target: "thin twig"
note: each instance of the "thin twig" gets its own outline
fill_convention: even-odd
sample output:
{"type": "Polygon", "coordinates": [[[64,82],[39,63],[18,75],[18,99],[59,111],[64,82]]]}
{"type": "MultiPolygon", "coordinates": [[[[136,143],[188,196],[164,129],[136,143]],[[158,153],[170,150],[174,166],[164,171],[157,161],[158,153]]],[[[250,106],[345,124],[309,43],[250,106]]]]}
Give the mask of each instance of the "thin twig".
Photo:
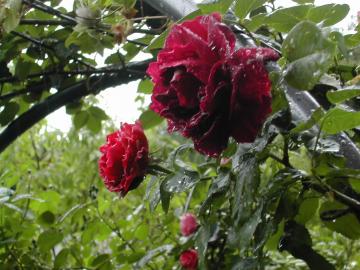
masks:
{"type": "Polygon", "coordinates": [[[34,8],[42,11],[56,16],[60,18],[76,24],[76,19],[70,16],[66,15],[59,11],[51,7],[46,5],[39,1],[35,0],[29,1],[31,0],[23,0],[23,4],[24,3],[34,8]]]}
{"type": "Polygon", "coordinates": [[[162,19],[166,19],[169,17],[167,16],[160,15],[158,16],[148,16],[133,18],[129,20],[136,21],[149,20],[162,19]]]}
{"type": "MultiPolygon", "coordinates": [[[[15,31],[11,31],[12,34],[20,37],[28,41],[29,41],[38,46],[49,50],[50,51],[54,53],[55,51],[52,47],[45,44],[44,43],[43,41],[39,40],[36,39],[26,34],[17,32],[15,31]]],[[[71,58],[75,61],[78,62],[83,65],[89,68],[94,69],[94,67],[81,60],[77,58],[71,58]]],[[[77,55],[75,56],[80,56],[78,55],[77,55]]]]}
{"type": "Polygon", "coordinates": [[[24,19],[20,20],[20,22],[21,25],[56,25],[69,26],[73,26],[77,24],[75,22],[71,22],[67,20],[49,20],[31,19],[24,19]]]}
{"type": "Polygon", "coordinates": [[[43,41],[38,40],[34,38],[29,35],[22,33],[14,31],[11,31],[11,34],[18,36],[36,45],[40,47],[42,47],[49,50],[54,51],[54,49],[52,47],[45,44],[44,43],[43,41]]]}
{"type": "Polygon", "coordinates": [[[158,35],[162,33],[162,31],[151,29],[143,29],[135,28],[130,32],[135,33],[141,33],[145,34],[158,35]]]}
{"type": "Polygon", "coordinates": [[[149,45],[135,40],[132,40],[126,39],[127,42],[134,44],[139,46],[146,47],[149,45]]]}
{"type": "Polygon", "coordinates": [[[113,227],[101,214],[99,210],[98,205],[96,205],[96,210],[99,218],[111,231],[115,232],[118,237],[134,252],[135,252],[135,248],[133,247],[131,243],[126,240],[121,233],[118,227],[113,227]]]}
{"type": "MultiPolygon", "coordinates": [[[[41,72],[30,74],[29,74],[25,80],[38,77],[54,75],[54,74],[59,75],[82,75],[103,74],[108,74],[117,73],[121,71],[123,69],[120,67],[118,68],[111,68],[95,69],[87,70],[89,69],[83,70],[75,70],[71,71],[55,70],[41,72]]],[[[19,81],[19,80],[16,76],[12,76],[10,77],[0,78],[0,83],[11,82],[19,81]]],[[[0,96],[1,100],[2,96],[0,96]]]]}
{"type": "Polygon", "coordinates": [[[195,189],[195,185],[194,187],[192,187],[187,197],[186,203],[185,204],[183,213],[186,213],[187,212],[190,205],[191,200],[193,193],[195,189]]]}

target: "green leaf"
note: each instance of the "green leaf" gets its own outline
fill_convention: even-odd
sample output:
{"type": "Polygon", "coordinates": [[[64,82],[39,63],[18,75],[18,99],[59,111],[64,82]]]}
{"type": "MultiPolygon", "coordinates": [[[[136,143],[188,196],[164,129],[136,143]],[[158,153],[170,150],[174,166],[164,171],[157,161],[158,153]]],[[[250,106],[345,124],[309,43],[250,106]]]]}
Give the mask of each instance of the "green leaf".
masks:
{"type": "Polygon", "coordinates": [[[163,211],[167,214],[169,209],[171,197],[171,193],[169,192],[165,189],[165,185],[167,180],[165,179],[160,186],[160,198],[163,211]]]}
{"type": "Polygon", "coordinates": [[[82,102],[78,101],[79,102],[73,102],[66,105],[66,113],[71,115],[76,113],[80,111],[82,107],[82,102]]]}
{"type": "Polygon", "coordinates": [[[122,55],[118,52],[112,54],[106,58],[104,63],[107,64],[120,64],[122,63],[124,59],[122,55]]]}
{"type": "Polygon", "coordinates": [[[138,54],[140,50],[140,47],[134,44],[130,43],[126,43],[123,47],[123,48],[126,52],[125,59],[126,62],[128,62],[138,54]]]}
{"type": "Polygon", "coordinates": [[[300,6],[296,6],[288,8],[279,9],[269,14],[264,22],[268,24],[271,27],[280,32],[287,32],[291,30],[295,25],[305,19],[309,10],[311,7],[311,5],[298,5],[300,6]]]}
{"type": "Polygon", "coordinates": [[[111,235],[112,230],[107,226],[103,223],[98,220],[95,220],[87,223],[87,228],[83,231],[81,239],[83,244],[86,245],[90,243],[92,241],[97,240],[101,241],[109,238],[110,233],[111,235]]]}
{"type": "Polygon", "coordinates": [[[90,54],[96,52],[102,54],[103,52],[104,47],[101,43],[100,39],[94,37],[85,32],[78,33],[80,32],[74,31],[73,31],[67,38],[65,42],[65,47],[69,47],[72,45],[77,45],[83,53],[87,53],[90,54]]]}
{"type": "Polygon", "coordinates": [[[326,94],[328,100],[333,104],[341,103],[342,102],[352,98],[356,97],[360,95],[360,89],[339,89],[335,91],[328,91],[326,94]]]}
{"type": "Polygon", "coordinates": [[[325,5],[319,6],[311,8],[308,13],[307,18],[312,21],[316,23],[318,23],[322,22],[322,27],[327,27],[335,24],[343,20],[347,15],[350,9],[350,7],[346,4],[327,4],[325,5]]]}
{"type": "Polygon", "coordinates": [[[334,134],[360,126],[360,112],[356,112],[346,111],[338,108],[334,108],[330,110],[329,110],[324,117],[322,128],[323,131],[329,134],[334,134]]]}
{"type": "Polygon", "coordinates": [[[227,12],[229,8],[233,1],[234,0],[215,0],[217,1],[212,1],[208,3],[204,2],[200,4],[197,5],[201,10],[204,14],[208,14],[214,12],[219,12],[223,14],[227,12]]]}
{"type": "Polygon", "coordinates": [[[108,115],[106,114],[104,110],[96,106],[91,106],[88,110],[88,111],[90,114],[92,116],[97,119],[101,120],[105,120],[109,119],[108,115]]]}
{"type": "Polygon", "coordinates": [[[51,229],[53,230],[49,230],[42,233],[40,235],[37,242],[39,247],[40,251],[45,253],[49,251],[62,241],[63,237],[63,235],[59,232],[57,230],[51,229]]]}
{"type": "Polygon", "coordinates": [[[74,115],[73,119],[73,123],[76,129],[79,129],[84,126],[87,122],[89,118],[89,113],[86,111],[80,111],[74,115]]]}
{"type": "Polygon", "coordinates": [[[263,5],[266,1],[267,0],[236,0],[235,6],[234,9],[235,15],[241,20],[245,18],[250,12],[263,5]]]}
{"type": "Polygon", "coordinates": [[[292,1],[297,3],[300,4],[310,3],[314,3],[314,0],[292,0],[292,1]]]}
{"type": "Polygon", "coordinates": [[[258,258],[245,258],[247,259],[242,259],[234,264],[231,270],[240,270],[238,269],[245,270],[252,270],[259,269],[259,262],[258,258]]]}
{"type": "Polygon", "coordinates": [[[140,93],[147,94],[151,94],[153,90],[153,86],[154,86],[151,80],[149,79],[145,79],[141,81],[138,86],[137,92],[140,93]]]}
{"type": "Polygon", "coordinates": [[[31,212],[26,211],[11,203],[6,202],[7,200],[8,202],[10,198],[6,197],[2,197],[0,201],[0,204],[6,206],[6,207],[19,213],[23,216],[26,214],[26,218],[31,219],[33,219],[33,214],[32,216],[31,212]]]}
{"type": "Polygon", "coordinates": [[[290,32],[283,43],[282,50],[284,56],[291,62],[287,67],[285,71],[285,77],[287,82],[292,86],[298,89],[309,90],[317,83],[324,73],[328,70],[332,63],[332,59],[335,54],[336,45],[332,42],[323,36],[322,32],[314,23],[307,21],[303,21],[296,25],[290,32]],[[314,42],[309,42],[310,39],[314,42]]]}
{"type": "MultiPolygon", "coordinates": [[[[354,214],[353,213],[349,213],[332,221],[322,221],[324,225],[328,228],[341,234],[351,239],[359,239],[360,237],[360,224],[358,220],[354,214]]],[[[331,210],[338,210],[346,208],[346,206],[338,202],[334,201],[327,201],[322,204],[319,211],[321,213],[331,210]]]]}
{"type": "Polygon", "coordinates": [[[320,121],[325,114],[324,110],[320,107],[313,112],[311,116],[307,121],[299,123],[299,124],[290,131],[291,134],[295,134],[309,129],[311,128],[320,121]]]}
{"type": "Polygon", "coordinates": [[[207,209],[209,209],[211,205],[217,197],[224,195],[228,190],[229,189],[230,181],[230,174],[227,172],[221,172],[211,185],[208,192],[207,197],[201,206],[200,210],[199,211],[199,215],[204,215],[207,209]]]}
{"type": "Polygon", "coordinates": [[[232,215],[236,224],[240,224],[242,220],[246,220],[250,217],[250,213],[248,207],[252,204],[254,199],[255,193],[259,184],[259,171],[258,162],[256,158],[249,154],[244,156],[240,158],[239,163],[237,170],[236,180],[234,190],[234,200],[233,204],[232,215]]]}
{"type": "Polygon", "coordinates": [[[1,111],[0,116],[0,125],[3,126],[7,125],[10,122],[14,119],[20,108],[20,107],[17,103],[13,102],[8,102],[10,103],[6,103],[3,110],[1,111]]]}
{"type": "Polygon", "coordinates": [[[134,236],[138,239],[141,240],[146,240],[147,236],[148,238],[149,230],[149,226],[146,224],[142,224],[144,225],[141,225],[137,228],[136,228],[134,236]]]}
{"type": "Polygon", "coordinates": [[[111,260],[111,258],[109,254],[101,254],[99,255],[95,258],[92,260],[91,265],[91,266],[96,268],[97,269],[98,269],[104,264],[111,260]]]}
{"type": "Polygon", "coordinates": [[[148,129],[152,128],[160,124],[164,119],[162,118],[157,114],[151,110],[146,110],[148,111],[144,111],[140,116],[139,119],[142,125],[142,126],[145,130],[148,129]]]}
{"type": "Polygon", "coordinates": [[[244,250],[249,246],[250,242],[250,241],[253,237],[257,227],[261,221],[263,208],[262,205],[260,205],[243,224],[238,228],[232,228],[229,233],[228,238],[231,245],[237,246],[244,250]]]}
{"type": "Polygon", "coordinates": [[[159,184],[157,184],[153,191],[149,196],[150,211],[153,212],[155,210],[159,203],[161,198],[160,193],[160,188],[161,188],[159,184]]]}
{"type": "Polygon", "coordinates": [[[198,249],[197,249],[199,257],[199,269],[205,269],[206,253],[208,247],[208,243],[211,237],[215,234],[218,229],[218,227],[216,224],[206,223],[199,227],[196,237],[195,242],[198,249]]]}
{"type": "Polygon", "coordinates": [[[171,167],[176,168],[181,168],[176,163],[177,156],[182,152],[188,149],[192,149],[194,148],[193,144],[184,144],[182,145],[181,145],[171,152],[168,156],[168,162],[171,167]]]}
{"type": "Polygon", "coordinates": [[[64,248],[56,255],[54,263],[54,269],[59,269],[64,267],[65,266],[66,266],[68,259],[69,254],[70,256],[70,250],[66,248],[64,248]]]}
{"type": "Polygon", "coordinates": [[[344,37],[341,33],[337,31],[334,31],[330,33],[329,37],[332,41],[336,43],[339,50],[342,55],[347,58],[349,56],[348,49],[346,45],[346,42],[344,37]]]}
{"type": "Polygon", "coordinates": [[[304,225],[309,221],[310,221],[315,214],[316,214],[319,207],[319,198],[317,198],[315,193],[310,193],[305,196],[305,197],[301,203],[298,210],[298,214],[294,217],[296,222],[304,225]]]}
{"type": "Polygon", "coordinates": [[[86,123],[87,128],[88,128],[91,132],[96,133],[100,132],[101,128],[101,121],[100,119],[95,117],[91,115],[88,119],[88,121],[86,123]]]}
{"type": "Polygon", "coordinates": [[[58,222],[61,223],[68,217],[72,215],[79,210],[92,204],[94,202],[87,202],[89,203],[77,204],[72,207],[67,211],[63,214],[63,215],[59,220],[58,222]]]}
{"type": "MultiPolygon", "coordinates": [[[[143,50],[147,52],[148,52],[152,50],[157,49],[163,48],[165,40],[168,35],[170,30],[168,29],[167,29],[157,37],[154,38],[149,45],[143,50]]],[[[176,22],[177,23],[179,23],[186,20],[192,19],[200,15],[202,15],[202,13],[200,9],[199,9],[192,12],[186,16],[176,22]]]]}
{"type": "Polygon", "coordinates": [[[189,189],[195,185],[200,179],[198,173],[194,171],[185,170],[181,170],[175,174],[169,175],[165,181],[163,185],[164,190],[170,193],[178,193],[183,192],[189,189]]]}
{"type": "Polygon", "coordinates": [[[43,213],[43,212],[48,210],[56,214],[59,210],[59,204],[61,200],[61,196],[56,192],[53,190],[49,190],[37,194],[37,196],[42,200],[31,201],[30,205],[32,210],[38,213],[43,213]]]}
{"type": "Polygon", "coordinates": [[[3,29],[8,33],[15,29],[18,25],[20,21],[21,17],[21,12],[20,14],[21,9],[21,5],[22,1],[20,0],[10,0],[12,1],[7,1],[7,3],[2,3],[3,7],[0,7],[4,13],[5,14],[0,14],[0,19],[3,19],[2,24],[3,29]]]}
{"type": "Polygon", "coordinates": [[[28,76],[30,74],[32,65],[33,63],[29,61],[27,61],[22,58],[20,58],[17,62],[15,69],[15,76],[20,80],[25,80],[28,76]]]}
{"type": "Polygon", "coordinates": [[[282,48],[282,52],[285,57],[290,61],[294,61],[314,53],[325,52],[330,54],[334,54],[335,48],[335,44],[324,37],[320,29],[314,23],[307,21],[303,21],[298,24],[291,30],[286,38],[283,43],[282,48]],[[311,40],[311,42],[308,41],[311,40]]]}
{"type": "Polygon", "coordinates": [[[158,247],[147,252],[144,257],[143,257],[136,263],[135,268],[136,269],[144,269],[145,265],[149,262],[151,261],[151,259],[160,254],[167,253],[168,253],[173,249],[173,245],[167,244],[158,247]]]}
{"type": "Polygon", "coordinates": [[[264,23],[266,16],[266,14],[258,14],[248,19],[244,19],[243,24],[250,32],[254,32],[260,28],[264,23]]]}
{"type": "Polygon", "coordinates": [[[325,53],[315,53],[296,60],[288,65],[285,71],[285,78],[288,84],[295,88],[299,90],[311,90],[323,75],[328,70],[332,63],[332,55],[325,53]]]}
{"type": "Polygon", "coordinates": [[[46,210],[48,211],[43,212],[38,218],[38,222],[45,225],[50,225],[54,223],[56,218],[54,214],[50,211],[46,210]]]}

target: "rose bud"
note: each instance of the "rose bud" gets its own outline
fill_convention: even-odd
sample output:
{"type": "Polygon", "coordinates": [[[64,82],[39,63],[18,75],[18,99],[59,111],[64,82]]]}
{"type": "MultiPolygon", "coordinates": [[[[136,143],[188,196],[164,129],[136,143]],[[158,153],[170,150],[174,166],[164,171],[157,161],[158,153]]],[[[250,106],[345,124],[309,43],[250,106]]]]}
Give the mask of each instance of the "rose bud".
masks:
{"type": "Polygon", "coordinates": [[[120,44],[126,41],[127,36],[129,35],[133,28],[132,23],[131,21],[125,21],[120,24],[116,24],[111,27],[111,32],[113,33],[115,41],[120,44]]]}
{"type": "Polygon", "coordinates": [[[102,154],[99,161],[99,166],[100,174],[103,179],[105,185],[109,191],[118,192],[122,197],[126,195],[128,191],[137,187],[141,183],[144,178],[149,161],[149,156],[148,142],[140,123],[136,122],[135,124],[130,124],[124,123],[119,130],[107,136],[107,142],[99,148],[102,154]]]}
{"type": "Polygon", "coordinates": [[[196,250],[194,249],[189,249],[187,250],[182,252],[180,256],[180,264],[184,269],[189,270],[193,270],[197,269],[198,261],[198,254],[196,250]]]}
{"type": "Polygon", "coordinates": [[[180,230],[182,235],[184,236],[188,236],[192,234],[196,231],[198,227],[198,223],[196,218],[193,214],[189,213],[185,213],[187,214],[182,215],[180,219],[180,230]]]}
{"type": "Polygon", "coordinates": [[[265,62],[278,60],[279,56],[274,50],[267,48],[241,48],[236,50],[235,45],[236,39],[234,34],[228,26],[222,23],[220,14],[216,13],[210,15],[200,16],[173,26],[170,31],[163,48],[157,56],[157,61],[150,64],[147,71],[154,83],[154,88],[150,108],[161,116],[167,119],[169,132],[178,131],[184,136],[192,139],[196,150],[209,156],[216,157],[226,148],[230,137],[234,138],[238,143],[253,142],[260,130],[264,121],[271,111],[271,83],[265,66],[265,62]]]}

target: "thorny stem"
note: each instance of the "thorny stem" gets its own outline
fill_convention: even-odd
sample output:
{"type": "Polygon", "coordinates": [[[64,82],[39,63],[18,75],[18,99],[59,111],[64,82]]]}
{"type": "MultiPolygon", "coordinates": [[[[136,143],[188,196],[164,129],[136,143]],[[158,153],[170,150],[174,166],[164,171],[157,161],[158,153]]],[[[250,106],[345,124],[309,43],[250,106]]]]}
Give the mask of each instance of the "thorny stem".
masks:
{"type": "MultiPolygon", "coordinates": [[[[60,75],[82,75],[103,74],[119,73],[124,69],[121,67],[117,67],[119,68],[110,68],[94,69],[88,70],[90,69],[77,70],[69,71],[53,70],[41,72],[36,73],[28,75],[27,79],[35,78],[37,77],[55,75],[53,74],[60,75]]],[[[0,83],[9,82],[14,82],[20,80],[15,76],[10,76],[12,77],[8,77],[0,78],[0,83]]],[[[6,99],[8,94],[6,95],[0,96],[0,99],[6,99]]],[[[144,71],[141,73],[145,75],[144,71]]],[[[133,72],[137,72],[139,71],[135,71],[133,72]]]]}
{"type": "Polygon", "coordinates": [[[160,31],[152,29],[143,29],[135,28],[130,32],[135,33],[140,33],[145,34],[158,35],[162,33],[162,31],[160,31]]]}
{"type": "MultiPolygon", "coordinates": [[[[54,52],[54,50],[52,47],[45,44],[44,43],[44,42],[33,38],[30,36],[26,34],[13,31],[11,31],[12,34],[20,37],[26,40],[31,42],[39,47],[41,47],[49,50],[50,51],[54,52]]],[[[72,59],[74,60],[89,68],[94,69],[92,66],[79,59],[75,58],[72,59]]]]}
{"type": "Polygon", "coordinates": [[[148,16],[133,18],[129,20],[136,21],[149,20],[162,19],[166,19],[169,17],[167,16],[160,15],[158,16],[148,16]]]}
{"type": "Polygon", "coordinates": [[[22,19],[20,22],[21,25],[55,25],[68,26],[72,26],[76,24],[66,20],[50,20],[32,19],[22,19]]]}
{"type": "Polygon", "coordinates": [[[174,174],[174,171],[170,170],[165,168],[160,165],[156,164],[151,164],[149,167],[150,170],[149,171],[150,175],[152,173],[159,172],[167,174],[174,174]]]}
{"type": "Polygon", "coordinates": [[[195,185],[194,187],[192,187],[187,197],[187,198],[184,208],[183,213],[186,213],[188,211],[190,204],[193,193],[195,189],[195,185]]]}
{"type": "Polygon", "coordinates": [[[66,15],[59,11],[51,7],[46,5],[39,1],[35,0],[31,1],[32,0],[23,0],[23,4],[24,3],[34,8],[42,11],[56,16],[60,18],[76,24],[76,19],[73,18],[73,17],[66,15]]]}
{"type": "Polygon", "coordinates": [[[315,176],[314,179],[318,181],[318,183],[310,184],[311,187],[316,191],[322,194],[327,194],[328,192],[332,192],[336,200],[348,206],[355,211],[360,214],[360,202],[341,192],[335,189],[329,185],[325,183],[319,178],[315,176]]]}
{"type": "Polygon", "coordinates": [[[125,242],[128,247],[134,252],[135,252],[135,249],[130,242],[129,242],[124,238],[119,229],[120,228],[114,227],[102,216],[102,215],[99,210],[98,205],[97,203],[96,206],[96,210],[99,218],[111,231],[115,232],[118,237],[124,242],[125,242]]]}
{"type": "Polygon", "coordinates": [[[286,167],[294,169],[293,168],[293,166],[288,162],[284,161],[284,159],[282,159],[271,153],[270,152],[268,156],[278,162],[282,164],[286,167]]]}
{"type": "MultiPolygon", "coordinates": [[[[342,88],[343,86],[344,88],[345,82],[345,81],[340,71],[338,73],[340,80],[342,88]]],[[[339,64],[338,65],[337,57],[334,57],[334,62],[336,67],[338,68],[339,64]]]]}
{"type": "Polygon", "coordinates": [[[140,46],[145,47],[149,45],[135,40],[132,40],[126,39],[127,42],[140,46]]]}
{"type": "Polygon", "coordinates": [[[311,162],[313,169],[315,166],[315,154],[317,149],[317,145],[318,145],[320,139],[321,133],[324,123],[326,119],[326,116],[322,121],[319,127],[316,138],[315,143],[313,150],[312,159],[311,157],[311,162]]]}
{"type": "Polygon", "coordinates": [[[289,159],[289,152],[288,154],[289,148],[289,138],[288,136],[284,136],[284,141],[283,158],[283,163],[286,164],[287,167],[291,167],[289,159]]]}

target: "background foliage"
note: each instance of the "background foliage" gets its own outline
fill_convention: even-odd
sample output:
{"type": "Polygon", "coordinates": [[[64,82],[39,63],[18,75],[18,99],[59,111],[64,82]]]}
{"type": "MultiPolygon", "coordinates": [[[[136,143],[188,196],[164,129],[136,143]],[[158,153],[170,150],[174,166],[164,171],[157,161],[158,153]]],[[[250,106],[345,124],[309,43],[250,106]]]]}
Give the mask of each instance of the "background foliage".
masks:
{"type": "Polygon", "coordinates": [[[171,174],[147,177],[142,185],[121,200],[106,190],[98,176],[97,162],[99,155],[98,148],[104,141],[105,135],[117,127],[97,105],[95,95],[103,89],[142,78],[138,89],[140,101],[152,92],[152,85],[143,72],[150,61],[134,62],[134,58],[140,51],[147,52],[150,60],[161,46],[172,22],[140,1],[75,1],[73,13],[59,6],[62,1],[0,1],[1,42],[0,47],[0,99],[1,151],[21,134],[49,113],[63,105],[73,118],[74,128],[68,133],[47,130],[46,123],[40,122],[0,154],[0,269],[179,269],[177,261],[181,251],[196,246],[200,257],[199,267],[205,269],[352,269],[359,268],[360,207],[359,165],[351,167],[340,146],[346,135],[359,147],[359,59],[360,29],[358,25],[351,34],[343,34],[332,26],[344,18],[349,10],[349,6],[332,4],[316,7],[311,0],[297,1],[289,8],[278,7],[276,1],[251,0],[221,1],[199,5],[200,10],[188,16],[217,11],[224,13],[230,8],[235,16],[226,19],[227,23],[238,26],[256,45],[270,46],[282,53],[278,68],[270,67],[273,84],[273,113],[266,122],[262,133],[253,144],[238,145],[232,142],[219,160],[206,158],[195,152],[189,142],[175,134],[168,135],[160,117],[145,108],[140,118],[146,130],[153,154],[159,159],[159,164],[171,170],[171,174]],[[314,111],[310,119],[299,119],[284,95],[290,87],[298,91],[310,91],[323,108],[314,111]],[[180,215],[189,211],[198,215],[201,226],[194,236],[186,238],[180,236],[178,223],[180,215]],[[112,49],[103,66],[93,61],[95,54],[102,54],[107,49],[112,49]],[[144,19],[145,16],[159,16],[154,19],[144,19]]]}

